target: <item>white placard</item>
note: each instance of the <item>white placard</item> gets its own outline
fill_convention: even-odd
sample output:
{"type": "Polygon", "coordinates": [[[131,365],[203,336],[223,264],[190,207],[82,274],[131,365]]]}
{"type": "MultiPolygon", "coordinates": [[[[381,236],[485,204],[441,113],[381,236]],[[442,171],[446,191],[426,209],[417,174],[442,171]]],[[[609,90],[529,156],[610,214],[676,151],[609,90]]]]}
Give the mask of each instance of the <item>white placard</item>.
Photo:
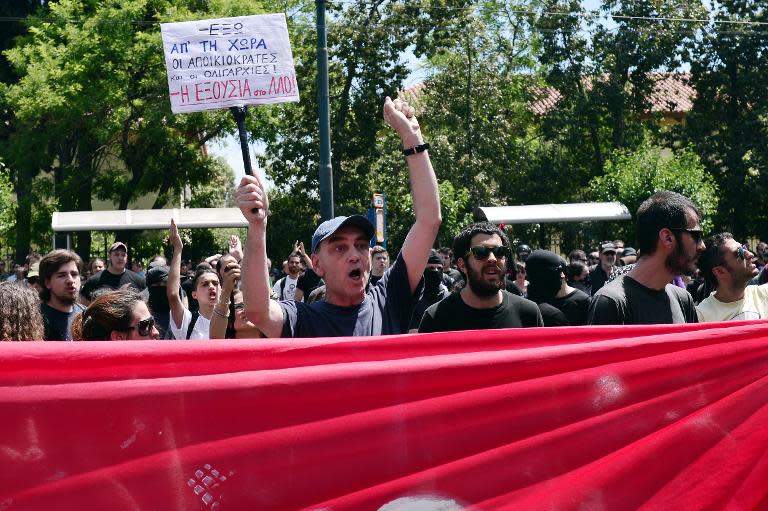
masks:
{"type": "Polygon", "coordinates": [[[171,103],[173,113],[190,112],[246,105],[299,101],[299,95],[285,17],[283,13],[161,24],[171,103]]]}

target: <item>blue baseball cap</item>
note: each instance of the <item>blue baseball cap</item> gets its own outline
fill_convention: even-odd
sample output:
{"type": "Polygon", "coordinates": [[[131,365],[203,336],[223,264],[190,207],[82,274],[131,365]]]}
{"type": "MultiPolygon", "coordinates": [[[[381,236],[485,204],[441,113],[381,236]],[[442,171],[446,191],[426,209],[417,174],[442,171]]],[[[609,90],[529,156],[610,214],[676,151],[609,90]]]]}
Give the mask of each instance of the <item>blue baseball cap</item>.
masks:
{"type": "Polygon", "coordinates": [[[353,215],[349,216],[339,216],[321,223],[316,230],[312,238],[312,253],[315,253],[320,243],[329,237],[340,228],[349,226],[361,229],[369,240],[373,237],[375,230],[373,225],[365,216],[359,215],[353,215]]]}

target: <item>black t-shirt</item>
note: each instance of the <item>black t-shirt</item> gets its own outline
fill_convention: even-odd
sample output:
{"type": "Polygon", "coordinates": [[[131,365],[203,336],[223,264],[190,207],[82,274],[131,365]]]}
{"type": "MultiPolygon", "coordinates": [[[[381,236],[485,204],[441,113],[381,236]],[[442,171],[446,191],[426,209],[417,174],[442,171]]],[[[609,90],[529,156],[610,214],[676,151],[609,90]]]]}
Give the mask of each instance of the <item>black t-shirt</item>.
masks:
{"type": "Polygon", "coordinates": [[[428,292],[426,289],[414,308],[413,314],[410,323],[409,330],[414,329],[418,329],[425,310],[434,304],[446,298],[450,294],[444,286],[440,286],[436,292],[428,292]]]}
{"type": "Polygon", "coordinates": [[[44,321],[44,339],[47,341],[72,341],[71,330],[72,320],[86,308],[77,303],[73,305],[72,311],[68,313],[60,311],[52,307],[45,303],[41,303],[41,310],[44,321]]]}
{"type": "Polygon", "coordinates": [[[601,264],[597,264],[597,266],[590,272],[591,290],[593,295],[603,287],[608,280],[611,274],[607,274],[603,269],[601,264]]]}
{"type": "Polygon", "coordinates": [[[697,323],[697,315],[692,297],[686,290],[668,283],[662,291],[646,287],[627,275],[622,275],[602,288],[591,300],[588,315],[588,324],[598,325],[619,324],[656,324],[697,323]]]}
{"type": "Polygon", "coordinates": [[[129,270],[125,270],[122,274],[116,275],[107,270],[103,270],[89,278],[82,287],[81,293],[87,300],[92,301],[94,297],[94,293],[102,289],[115,290],[127,284],[138,291],[146,290],[146,283],[144,278],[129,270]]]}
{"type": "Polygon", "coordinates": [[[535,327],[544,325],[540,310],[534,302],[502,290],[502,303],[495,307],[487,309],[477,309],[469,306],[464,302],[459,293],[454,293],[447,298],[431,306],[425,311],[418,332],[429,332],[528,327],[535,327]]]}
{"type": "Polygon", "coordinates": [[[307,268],[305,272],[298,278],[296,287],[303,292],[304,301],[307,301],[310,295],[314,290],[322,285],[322,278],[316,274],[312,268],[307,268]]]}
{"type": "Polygon", "coordinates": [[[574,326],[585,325],[587,321],[590,299],[588,295],[578,289],[574,289],[570,294],[560,298],[554,298],[543,301],[558,309],[564,314],[568,322],[567,324],[574,326]]]}
{"type": "Polygon", "coordinates": [[[562,311],[546,302],[542,302],[537,304],[540,310],[545,327],[564,326],[569,326],[570,323],[565,315],[562,311]]]}

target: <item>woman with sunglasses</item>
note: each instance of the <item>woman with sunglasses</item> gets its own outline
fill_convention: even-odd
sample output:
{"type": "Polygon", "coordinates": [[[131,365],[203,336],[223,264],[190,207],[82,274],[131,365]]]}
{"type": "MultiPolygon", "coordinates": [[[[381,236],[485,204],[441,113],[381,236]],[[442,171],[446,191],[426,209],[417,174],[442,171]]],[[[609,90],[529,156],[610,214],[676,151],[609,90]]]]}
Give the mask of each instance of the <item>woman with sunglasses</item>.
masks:
{"type": "Polygon", "coordinates": [[[72,335],[74,341],[101,340],[148,340],[159,339],[159,332],[155,326],[155,322],[146,304],[139,293],[130,289],[126,289],[105,293],[95,298],[84,312],[75,318],[72,325],[72,335]]]}

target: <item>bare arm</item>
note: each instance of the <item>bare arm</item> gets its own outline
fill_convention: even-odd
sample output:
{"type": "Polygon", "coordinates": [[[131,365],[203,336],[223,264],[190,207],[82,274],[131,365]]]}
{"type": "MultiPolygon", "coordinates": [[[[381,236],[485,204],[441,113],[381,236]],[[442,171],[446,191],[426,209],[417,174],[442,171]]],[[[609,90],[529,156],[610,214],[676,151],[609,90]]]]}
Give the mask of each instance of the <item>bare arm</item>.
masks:
{"type": "Polygon", "coordinates": [[[242,281],[242,289],[244,297],[246,315],[253,324],[268,337],[281,337],[284,316],[283,311],[279,304],[270,298],[271,290],[269,283],[266,250],[266,232],[268,199],[262,183],[257,176],[245,175],[241,181],[236,193],[236,202],[249,224],[247,237],[242,264],[242,273],[245,277],[242,281]]]}
{"type": "MultiPolygon", "coordinates": [[[[438,232],[442,220],[437,182],[427,150],[406,157],[409,170],[411,190],[415,216],[415,222],[409,231],[401,250],[402,257],[406,263],[411,291],[415,290],[422,277],[429,253],[438,232]]],[[[404,148],[410,148],[423,143],[421,131],[413,110],[408,104],[399,99],[392,100],[387,96],[384,106],[384,119],[399,134],[404,148]]]]}
{"type": "Polygon", "coordinates": [[[169,235],[169,240],[173,249],[173,253],[168,276],[166,291],[169,303],[172,320],[177,328],[180,328],[183,320],[185,308],[180,298],[179,292],[180,284],[181,258],[183,245],[175,222],[172,218],[169,235]]]}
{"type": "Polygon", "coordinates": [[[226,331],[228,322],[230,298],[235,288],[236,283],[240,278],[241,273],[240,269],[240,265],[235,262],[231,261],[222,269],[223,277],[222,290],[211,317],[209,332],[210,339],[224,339],[226,336],[226,331]]]}
{"type": "MultiPolygon", "coordinates": [[[[294,251],[298,253],[304,263],[306,268],[310,269],[314,268],[311,258],[307,254],[305,250],[303,242],[299,242],[297,241],[294,246],[294,251]]],[[[294,301],[301,302],[304,298],[304,290],[296,288],[294,296],[294,301]]]]}

